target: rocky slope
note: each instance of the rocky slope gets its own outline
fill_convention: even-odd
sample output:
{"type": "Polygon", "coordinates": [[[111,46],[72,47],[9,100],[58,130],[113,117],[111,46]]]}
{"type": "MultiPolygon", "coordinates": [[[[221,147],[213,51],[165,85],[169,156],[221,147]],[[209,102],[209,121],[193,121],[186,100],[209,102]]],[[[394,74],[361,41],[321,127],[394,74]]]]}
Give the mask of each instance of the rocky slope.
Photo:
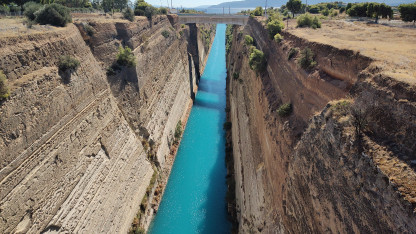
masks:
{"type": "Polygon", "coordinates": [[[329,45],[311,42],[283,31],[284,41],[280,43],[270,40],[266,29],[259,19],[250,19],[246,27],[234,27],[232,44],[227,60],[229,76],[228,85],[229,116],[232,123],[232,134],[237,217],[240,232],[271,233],[287,232],[291,233],[354,232],[416,232],[414,205],[416,176],[411,161],[415,155],[413,138],[415,129],[415,87],[395,80],[380,73],[380,68],[372,64],[373,59],[352,51],[338,49],[329,45]],[[256,47],[264,52],[267,60],[267,70],[259,75],[251,70],[249,64],[249,48],[244,43],[244,35],[250,35],[254,38],[256,47]],[[288,60],[288,52],[292,47],[301,50],[307,47],[314,51],[317,68],[305,71],[297,63],[300,53],[288,60]],[[279,116],[278,109],[283,103],[291,103],[294,111],[287,117],[279,116]],[[367,122],[357,135],[355,125],[361,116],[367,122]]]}
{"type": "MultiPolygon", "coordinates": [[[[183,117],[192,99],[192,91],[197,82],[198,74],[202,71],[208,52],[201,37],[192,38],[189,28],[171,24],[167,16],[159,16],[151,22],[144,18],[137,17],[135,23],[119,19],[80,19],[73,25],[43,33],[4,37],[0,38],[0,68],[8,77],[12,93],[11,97],[0,104],[0,233],[79,232],[127,232],[154,173],[152,163],[163,164],[176,125],[183,117]],[[136,68],[125,68],[113,75],[107,75],[106,70],[115,60],[120,45],[126,45],[132,47],[137,60],[136,68]],[[80,60],[80,67],[71,74],[59,72],[57,66],[61,55],[70,55],[80,60]],[[152,153],[156,154],[158,160],[149,160],[149,151],[142,146],[143,141],[152,142],[152,153]],[[92,33],[86,33],[85,25],[92,27],[92,33]],[[191,45],[196,46],[193,50],[194,54],[188,55],[191,45]],[[169,37],[162,36],[162,31],[169,31],[169,37]],[[69,83],[62,79],[70,77],[69,83]]],[[[195,26],[196,34],[200,35],[200,28],[195,26]]]]}

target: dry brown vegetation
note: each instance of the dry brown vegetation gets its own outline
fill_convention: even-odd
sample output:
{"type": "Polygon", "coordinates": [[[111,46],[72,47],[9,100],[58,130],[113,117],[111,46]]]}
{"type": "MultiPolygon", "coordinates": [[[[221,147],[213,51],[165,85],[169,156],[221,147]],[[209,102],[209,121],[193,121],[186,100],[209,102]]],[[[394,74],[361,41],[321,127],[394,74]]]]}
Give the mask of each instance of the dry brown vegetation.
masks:
{"type": "Polygon", "coordinates": [[[313,42],[317,42],[331,45],[338,48],[356,51],[377,61],[377,66],[380,66],[385,74],[402,81],[412,84],[416,84],[416,28],[411,28],[395,27],[356,21],[352,22],[345,20],[331,20],[323,21],[322,28],[317,30],[306,28],[296,28],[296,22],[293,20],[289,22],[289,32],[313,42]]]}

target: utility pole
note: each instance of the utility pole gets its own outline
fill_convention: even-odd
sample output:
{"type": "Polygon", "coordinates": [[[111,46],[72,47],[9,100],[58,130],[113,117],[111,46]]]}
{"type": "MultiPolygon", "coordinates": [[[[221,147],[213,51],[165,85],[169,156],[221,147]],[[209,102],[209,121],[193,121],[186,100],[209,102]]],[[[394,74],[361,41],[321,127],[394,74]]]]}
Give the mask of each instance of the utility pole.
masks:
{"type": "Polygon", "coordinates": [[[225,15],[225,7],[223,7],[223,15],[225,15]]]}
{"type": "Polygon", "coordinates": [[[265,5],[265,14],[266,20],[268,18],[267,13],[267,0],[266,0],[265,5]]]}
{"type": "Polygon", "coordinates": [[[229,8],[229,15],[231,15],[230,9],[230,5],[229,8]]]}

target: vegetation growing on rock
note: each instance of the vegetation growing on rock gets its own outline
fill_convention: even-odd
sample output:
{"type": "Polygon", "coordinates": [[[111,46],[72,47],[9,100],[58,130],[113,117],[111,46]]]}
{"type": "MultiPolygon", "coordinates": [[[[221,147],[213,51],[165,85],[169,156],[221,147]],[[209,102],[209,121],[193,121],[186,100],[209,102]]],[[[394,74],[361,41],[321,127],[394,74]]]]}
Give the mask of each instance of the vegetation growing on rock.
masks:
{"type": "Polygon", "coordinates": [[[280,34],[281,32],[284,28],[284,23],[282,21],[275,19],[276,20],[271,20],[267,25],[267,27],[270,39],[274,39],[274,37],[276,34],[280,34]]]}
{"type": "Polygon", "coordinates": [[[182,135],[183,130],[182,127],[182,122],[179,120],[176,126],[174,136],[174,144],[178,144],[180,139],[182,135]]]}
{"type": "Polygon", "coordinates": [[[255,48],[253,48],[249,58],[249,64],[251,69],[257,72],[257,73],[262,72],[266,69],[266,60],[265,56],[263,52],[255,48]]]}
{"type": "Polygon", "coordinates": [[[309,48],[305,48],[305,49],[301,51],[301,56],[298,62],[300,66],[304,69],[310,69],[316,66],[316,61],[314,61],[314,55],[313,51],[309,48]]]}
{"type": "Polygon", "coordinates": [[[285,103],[287,104],[283,104],[280,106],[279,107],[277,111],[278,115],[282,117],[286,117],[290,115],[292,112],[292,104],[290,103],[285,103]]]}
{"type": "Polygon", "coordinates": [[[125,48],[121,47],[119,48],[119,52],[117,55],[117,64],[121,66],[132,67],[134,67],[136,64],[136,60],[134,55],[131,49],[130,48],[126,46],[125,48]]]}
{"type": "Polygon", "coordinates": [[[254,41],[254,39],[249,35],[245,35],[244,40],[245,38],[245,43],[248,47],[249,46],[253,45],[254,41]]]}
{"type": "Polygon", "coordinates": [[[288,60],[290,60],[294,57],[295,57],[299,50],[300,49],[294,48],[290,48],[289,52],[288,53],[288,60]]]}
{"type": "Polygon", "coordinates": [[[73,71],[75,70],[79,67],[80,63],[77,59],[68,55],[64,56],[62,56],[59,61],[58,66],[58,67],[61,72],[65,72],[69,70],[73,71]]]}
{"type": "Polygon", "coordinates": [[[164,32],[163,30],[161,34],[166,38],[167,38],[171,35],[170,34],[167,30],[164,30],[164,32]]]}
{"type": "Polygon", "coordinates": [[[9,88],[7,83],[7,79],[3,72],[3,71],[0,70],[0,100],[2,100],[8,98],[10,94],[9,88]]]}

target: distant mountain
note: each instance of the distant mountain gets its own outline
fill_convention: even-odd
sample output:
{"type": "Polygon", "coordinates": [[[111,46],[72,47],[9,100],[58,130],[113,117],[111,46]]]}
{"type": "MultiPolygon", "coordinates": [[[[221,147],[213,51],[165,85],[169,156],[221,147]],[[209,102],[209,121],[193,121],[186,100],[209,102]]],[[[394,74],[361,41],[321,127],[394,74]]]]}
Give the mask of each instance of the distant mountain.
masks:
{"type": "MultiPolygon", "coordinates": [[[[254,8],[258,6],[265,6],[266,0],[242,0],[244,1],[239,1],[225,2],[217,5],[207,6],[201,6],[196,8],[226,8],[230,7],[231,8],[254,8]]],[[[347,3],[368,2],[374,2],[385,3],[389,5],[396,6],[400,4],[411,3],[412,3],[416,0],[345,0],[341,2],[347,3]]],[[[279,7],[283,5],[288,1],[285,0],[268,0],[267,3],[268,7],[279,7]]],[[[325,2],[333,2],[336,0],[308,0],[307,2],[309,6],[310,5],[325,2]]],[[[303,3],[306,3],[306,0],[302,0],[303,3]]]]}

